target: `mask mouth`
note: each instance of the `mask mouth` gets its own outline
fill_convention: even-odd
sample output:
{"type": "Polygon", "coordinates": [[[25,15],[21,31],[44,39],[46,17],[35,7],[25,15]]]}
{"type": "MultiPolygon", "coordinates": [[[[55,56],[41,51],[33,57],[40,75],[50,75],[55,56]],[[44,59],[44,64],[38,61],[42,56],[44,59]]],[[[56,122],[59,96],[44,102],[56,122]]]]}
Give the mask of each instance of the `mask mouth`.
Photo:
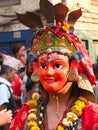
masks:
{"type": "Polygon", "coordinates": [[[57,82],[58,81],[51,77],[48,78],[46,78],[45,81],[49,83],[57,82]]]}

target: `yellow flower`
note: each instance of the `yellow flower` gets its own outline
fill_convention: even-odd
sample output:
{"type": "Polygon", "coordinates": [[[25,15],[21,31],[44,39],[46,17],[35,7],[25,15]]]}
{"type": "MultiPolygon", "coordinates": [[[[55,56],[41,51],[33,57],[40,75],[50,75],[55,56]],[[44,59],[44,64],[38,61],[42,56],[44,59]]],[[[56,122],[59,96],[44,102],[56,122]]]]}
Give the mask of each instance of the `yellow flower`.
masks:
{"type": "Polygon", "coordinates": [[[60,124],[57,128],[57,130],[64,130],[64,129],[60,124]]]}
{"type": "Polygon", "coordinates": [[[79,100],[80,100],[86,103],[87,99],[81,96],[80,95],[79,100]]]}
{"type": "Polygon", "coordinates": [[[81,116],[82,112],[82,111],[79,106],[75,105],[71,108],[71,111],[77,115],[77,116],[81,116]]]}
{"type": "Polygon", "coordinates": [[[62,28],[64,31],[68,30],[70,27],[69,23],[65,22],[67,23],[63,25],[62,28]]]}
{"type": "Polygon", "coordinates": [[[30,107],[35,108],[37,107],[37,100],[33,99],[27,102],[27,103],[30,107]]]}
{"type": "Polygon", "coordinates": [[[33,126],[33,127],[29,129],[31,130],[39,130],[41,129],[37,126],[33,126]]]}
{"type": "Polygon", "coordinates": [[[74,121],[78,119],[78,116],[74,113],[72,112],[68,112],[66,116],[67,116],[68,119],[74,121]]]}
{"type": "Polygon", "coordinates": [[[38,126],[36,125],[38,124],[34,121],[30,121],[27,123],[28,127],[38,126]]]}
{"type": "Polygon", "coordinates": [[[66,127],[72,126],[72,120],[71,122],[68,118],[64,118],[62,121],[62,124],[66,127]]]}
{"type": "Polygon", "coordinates": [[[38,100],[40,96],[40,94],[36,92],[32,94],[32,99],[34,99],[38,100]]]}
{"type": "Polygon", "coordinates": [[[71,111],[77,115],[77,116],[81,116],[82,114],[82,112],[85,107],[86,99],[83,97],[79,97],[78,99],[74,104],[74,106],[72,106],[71,111]]]}
{"type": "Polygon", "coordinates": [[[31,109],[30,108],[29,113],[36,113],[37,111],[37,109],[35,108],[31,109]]]}
{"type": "Polygon", "coordinates": [[[36,114],[32,113],[31,112],[28,116],[28,120],[36,120],[37,116],[36,118],[36,114]]]}

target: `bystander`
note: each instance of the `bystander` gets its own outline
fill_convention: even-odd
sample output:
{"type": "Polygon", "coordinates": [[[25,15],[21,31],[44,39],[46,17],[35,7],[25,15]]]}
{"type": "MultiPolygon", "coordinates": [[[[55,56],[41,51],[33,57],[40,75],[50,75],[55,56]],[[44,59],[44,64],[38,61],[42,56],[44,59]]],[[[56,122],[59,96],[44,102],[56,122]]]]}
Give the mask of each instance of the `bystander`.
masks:
{"type": "MultiPolygon", "coordinates": [[[[1,110],[0,113],[0,126],[10,123],[12,119],[12,111],[10,110],[7,111],[7,109],[3,109],[5,110],[1,110]]],[[[0,53],[0,70],[1,72],[3,61],[3,56],[1,52],[0,53]]],[[[0,129],[1,130],[1,127],[0,129]]]]}
{"type": "Polygon", "coordinates": [[[3,118],[1,123],[0,130],[8,130],[9,128],[9,123],[11,122],[12,116],[12,112],[14,117],[14,115],[16,110],[17,110],[14,98],[13,97],[11,85],[12,82],[16,72],[14,64],[13,65],[10,61],[10,58],[8,61],[4,59],[0,72],[0,109],[1,113],[0,114],[1,114],[0,118],[1,117],[3,118]],[[4,113],[6,117],[3,117],[4,115],[4,113]],[[8,112],[5,110],[9,110],[8,112]],[[6,118],[6,120],[4,119],[6,118]],[[5,123],[4,121],[5,120],[5,123]]]}
{"type": "Polygon", "coordinates": [[[25,72],[24,70],[21,77],[21,73],[19,72],[18,71],[18,75],[20,75],[22,83],[21,88],[22,88],[21,93],[21,101],[23,105],[26,101],[27,103],[28,97],[28,93],[26,91],[26,87],[25,87],[27,80],[28,77],[26,73],[27,71],[27,52],[26,47],[24,43],[16,43],[15,45],[14,43],[12,50],[15,58],[21,61],[21,62],[25,68],[25,72]]]}

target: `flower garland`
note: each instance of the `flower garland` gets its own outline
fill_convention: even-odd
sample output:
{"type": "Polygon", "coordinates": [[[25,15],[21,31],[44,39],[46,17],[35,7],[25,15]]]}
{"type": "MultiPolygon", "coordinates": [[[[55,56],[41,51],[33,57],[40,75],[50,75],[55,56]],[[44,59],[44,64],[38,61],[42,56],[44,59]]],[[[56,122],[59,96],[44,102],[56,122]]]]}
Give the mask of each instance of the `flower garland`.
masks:
{"type": "MultiPolygon", "coordinates": [[[[74,103],[72,107],[71,106],[71,111],[67,113],[65,118],[63,118],[63,119],[60,124],[60,125],[57,126],[57,130],[63,130],[67,129],[66,130],[70,127],[71,128],[73,128],[75,124],[78,120],[81,115],[82,115],[83,109],[84,109],[86,105],[86,101],[87,101],[85,98],[80,96],[74,103]]],[[[37,111],[38,107],[37,109],[38,105],[38,99],[42,96],[38,93],[33,93],[32,98],[27,104],[31,107],[30,108],[28,116],[28,120],[27,125],[29,128],[29,130],[41,130],[39,124],[40,124],[43,122],[37,123],[37,113],[38,109],[37,111]]],[[[43,115],[43,113],[40,113],[41,118],[43,115]]]]}
{"type": "Polygon", "coordinates": [[[66,130],[70,127],[71,129],[74,125],[74,123],[75,125],[78,119],[82,114],[84,108],[85,108],[87,100],[83,97],[80,96],[76,101],[77,102],[74,102],[73,106],[71,108],[71,112],[69,112],[67,113],[65,118],[62,120],[61,125],[60,124],[57,128],[57,130],[65,130],[66,128],[66,130]]]}
{"type": "Polygon", "coordinates": [[[32,98],[30,101],[28,101],[27,105],[31,106],[30,107],[29,114],[28,115],[28,119],[27,126],[28,126],[30,130],[40,130],[39,126],[38,125],[36,119],[37,121],[37,110],[38,102],[37,102],[40,96],[40,94],[38,93],[33,93],[32,98]]]}

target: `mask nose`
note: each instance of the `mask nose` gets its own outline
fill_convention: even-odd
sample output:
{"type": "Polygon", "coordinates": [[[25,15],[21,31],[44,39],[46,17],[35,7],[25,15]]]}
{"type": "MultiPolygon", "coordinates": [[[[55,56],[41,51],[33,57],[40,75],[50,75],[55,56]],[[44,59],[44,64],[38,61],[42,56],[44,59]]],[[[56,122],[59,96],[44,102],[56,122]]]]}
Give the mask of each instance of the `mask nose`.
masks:
{"type": "Polygon", "coordinates": [[[54,73],[54,69],[53,68],[49,66],[47,70],[48,75],[53,75],[54,73]]]}

